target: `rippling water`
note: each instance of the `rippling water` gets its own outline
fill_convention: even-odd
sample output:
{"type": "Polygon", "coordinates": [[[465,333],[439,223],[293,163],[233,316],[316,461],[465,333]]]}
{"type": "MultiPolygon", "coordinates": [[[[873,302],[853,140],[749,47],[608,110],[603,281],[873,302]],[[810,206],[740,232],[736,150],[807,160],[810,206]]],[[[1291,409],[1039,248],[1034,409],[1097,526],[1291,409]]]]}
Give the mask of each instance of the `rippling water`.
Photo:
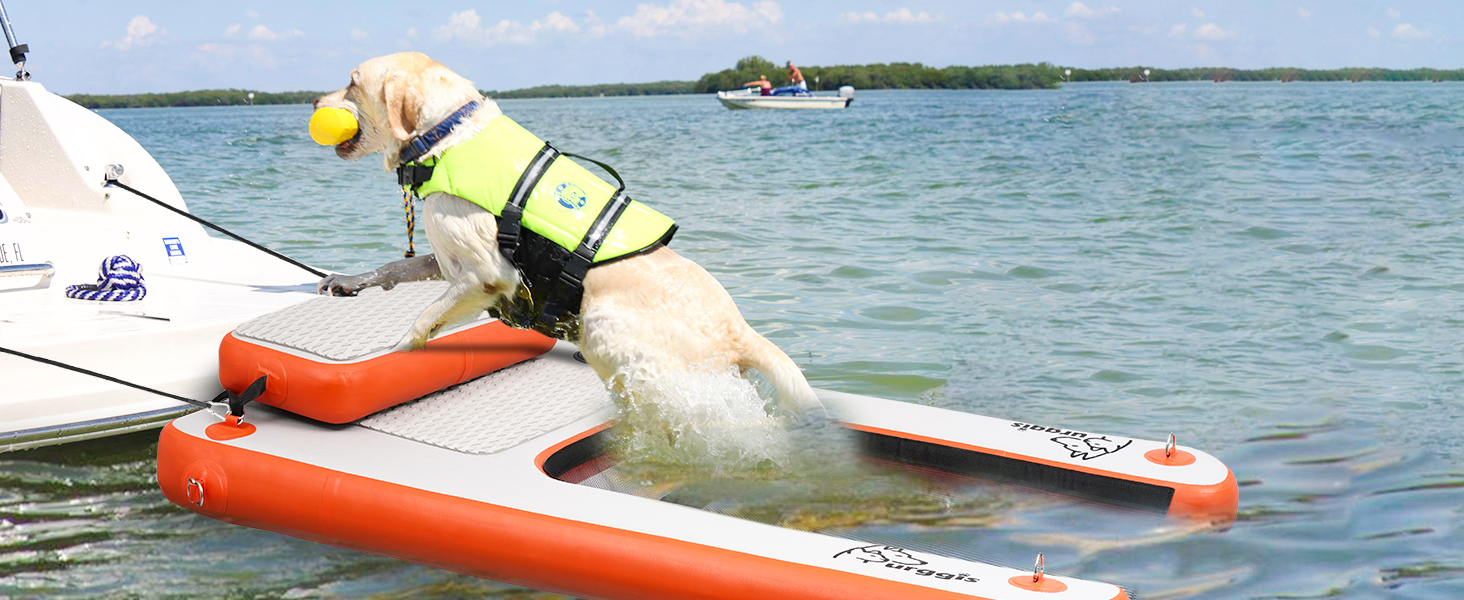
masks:
{"type": "MultiPolygon", "coordinates": [[[[969,494],[983,500],[933,519],[876,514],[868,521],[826,519],[851,535],[1022,567],[1045,551],[1050,571],[1135,586],[1145,598],[1464,598],[1464,273],[1464,86],[1444,84],[1092,84],[1035,92],[867,92],[844,112],[729,112],[707,96],[502,102],[505,112],[561,148],[605,160],[626,176],[632,195],[675,217],[682,227],[673,246],[720,278],[754,326],[789,352],[817,386],[1009,418],[1159,440],[1169,433],[1228,462],[1241,482],[1241,519],[1227,531],[1203,531],[1012,491],[969,494]]],[[[152,481],[153,433],[0,457],[0,594],[21,597],[556,597],[199,518],[164,501],[152,481]]],[[[137,138],[171,174],[194,212],[316,266],[356,272],[399,257],[404,241],[399,192],[376,159],[344,164],[305,135],[308,106],[110,111],[102,113],[137,138]]]]}

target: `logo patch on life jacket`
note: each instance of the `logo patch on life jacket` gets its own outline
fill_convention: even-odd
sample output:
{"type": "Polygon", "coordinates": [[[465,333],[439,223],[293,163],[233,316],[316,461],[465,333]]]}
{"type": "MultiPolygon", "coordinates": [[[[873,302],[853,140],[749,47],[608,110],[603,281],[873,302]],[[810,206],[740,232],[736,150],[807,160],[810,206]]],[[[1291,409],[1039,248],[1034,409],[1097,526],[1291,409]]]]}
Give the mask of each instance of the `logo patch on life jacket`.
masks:
{"type": "Polygon", "coordinates": [[[584,191],[578,186],[572,183],[564,182],[555,187],[554,193],[559,205],[565,208],[573,210],[583,208],[587,203],[587,197],[584,191]]]}

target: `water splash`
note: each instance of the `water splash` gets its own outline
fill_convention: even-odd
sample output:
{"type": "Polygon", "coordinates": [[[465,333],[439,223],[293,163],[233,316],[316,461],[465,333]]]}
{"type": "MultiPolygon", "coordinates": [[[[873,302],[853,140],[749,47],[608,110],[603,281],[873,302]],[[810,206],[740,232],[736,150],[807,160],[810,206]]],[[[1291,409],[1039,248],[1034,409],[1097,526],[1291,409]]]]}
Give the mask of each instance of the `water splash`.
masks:
{"type": "Polygon", "coordinates": [[[753,381],[742,378],[734,367],[725,370],[667,373],[657,377],[639,377],[627,371],[618,371],[612,379],[615,389],[629,390],[616,395],[622,417],[615,449],[621,461],[676,465],[695,472],[725,475],[787,468],[791,461],[793,443],[781,420],[768,410],[769,404],[753,381]]]}

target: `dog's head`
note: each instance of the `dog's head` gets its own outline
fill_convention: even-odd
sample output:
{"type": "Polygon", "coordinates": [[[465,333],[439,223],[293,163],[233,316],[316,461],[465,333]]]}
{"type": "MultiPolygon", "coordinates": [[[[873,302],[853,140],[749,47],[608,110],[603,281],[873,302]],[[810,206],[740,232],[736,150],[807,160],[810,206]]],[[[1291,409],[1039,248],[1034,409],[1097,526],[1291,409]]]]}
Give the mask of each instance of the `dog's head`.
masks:
{"type": "Polygon", "coordinates": [[[421,131],[434,126],[468,102],[485,100],[472,83],[424,54],[417,52],[404,52],[370,59],[360,65],[350,73],[350,82],[346,87],[315,99],[315,108],[334,107],[349,110],[358,120],[358,132],[353,138],[336,145],[336,153],[343,159],[354,160],[368,154],[379,152],[386,154],[385,167],[390,170],[397,166],[397,156],[404,144],[421,131]]]}

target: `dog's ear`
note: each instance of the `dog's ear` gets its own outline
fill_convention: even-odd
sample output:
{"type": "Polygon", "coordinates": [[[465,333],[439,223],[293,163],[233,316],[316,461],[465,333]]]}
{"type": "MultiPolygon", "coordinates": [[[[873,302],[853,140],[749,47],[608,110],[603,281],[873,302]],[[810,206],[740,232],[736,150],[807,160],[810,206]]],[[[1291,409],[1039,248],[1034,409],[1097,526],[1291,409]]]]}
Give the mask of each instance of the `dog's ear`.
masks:
{"type": "Polygon", "coordinates": [[[414,74],[395,74],[386,83],[384,89],[387,117],[395,137],[401,141],[407,141],[418,126],[418,117],[423,103],[423,99],[417,84],[419,77],[414,74]]]}

